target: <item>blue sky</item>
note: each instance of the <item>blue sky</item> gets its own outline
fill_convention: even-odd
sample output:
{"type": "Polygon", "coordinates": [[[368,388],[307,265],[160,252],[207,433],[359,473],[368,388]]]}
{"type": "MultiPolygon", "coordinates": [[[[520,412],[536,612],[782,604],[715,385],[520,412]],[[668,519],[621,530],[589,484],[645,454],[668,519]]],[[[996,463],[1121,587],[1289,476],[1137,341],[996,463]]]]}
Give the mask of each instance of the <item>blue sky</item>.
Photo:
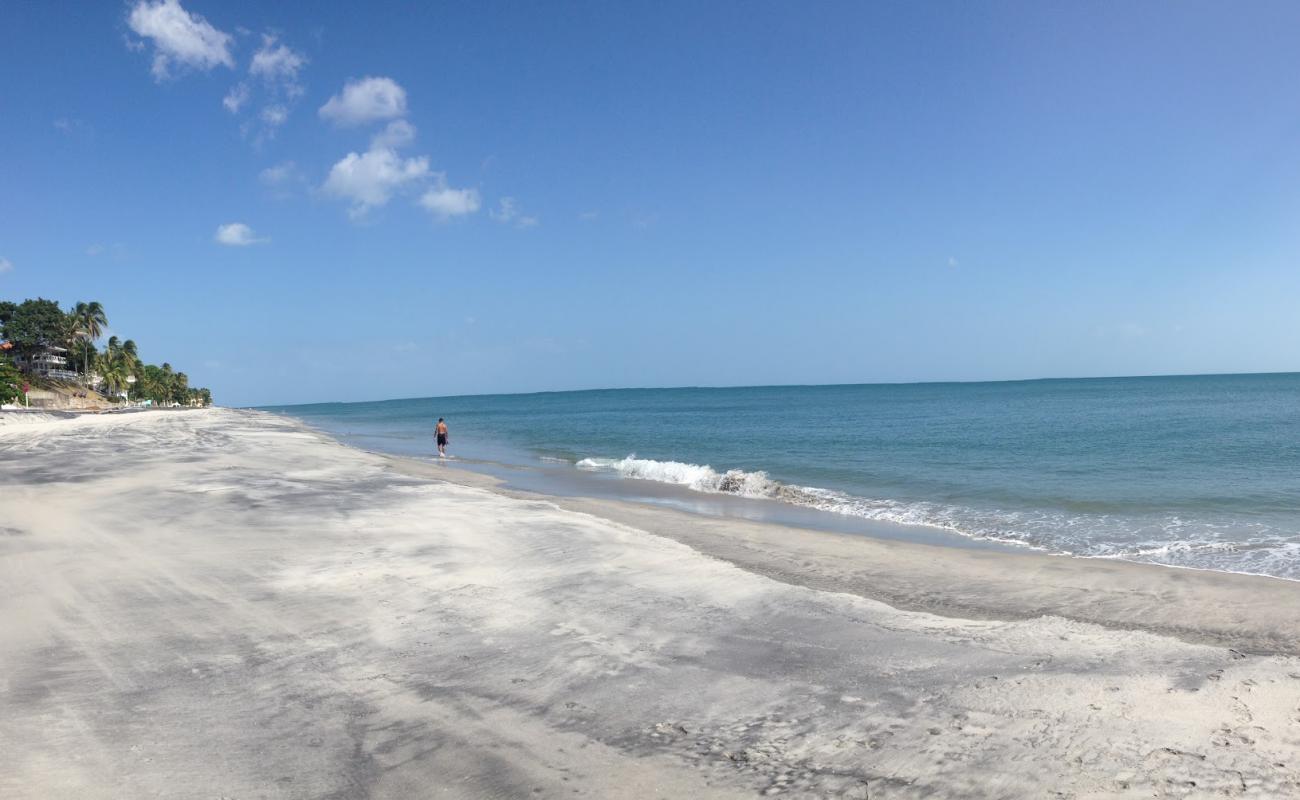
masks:
{"type": "Polygon", "coordinates": [[[0,14],[0,297],[103,301],[114,333],[138,340],[146,360],[173,362],[228,405],[622,386],[867,382],[1300,369],[1300,88],[1300,7],[1292,3],[657,3],[303,4],[149,2],[5,3],[0,14]]]}

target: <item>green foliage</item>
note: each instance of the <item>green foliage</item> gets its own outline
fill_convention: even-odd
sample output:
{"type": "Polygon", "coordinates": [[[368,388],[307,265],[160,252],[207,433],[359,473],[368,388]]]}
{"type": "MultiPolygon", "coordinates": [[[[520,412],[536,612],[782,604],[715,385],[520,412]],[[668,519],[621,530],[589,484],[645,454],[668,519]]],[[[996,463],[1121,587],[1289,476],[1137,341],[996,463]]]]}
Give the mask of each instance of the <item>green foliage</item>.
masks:
{"type": "Polygon", "coordinates": [[[71,343],[69,350],[69,364],[73,367],[78,369],[84,374],[88,373],[87,365],[92,365],[98,363],[99,352],[92,341],[84,338],[78,338],[71,343]]]}
{"type": "MultiPolygon", "coordinates": [[[[103,328],[107,326],[108,321],[102,305],[97,301],[78,302],[72,311],[68,315],[72,339],[76,341],[91,343],[102,335],[103,328]]],[[[88,375],[90,363],[90,354],[83,350],[81,363],[83,375],[88,375]]]]}
{"type": "Polygon", "coordinates": [[[169,363],[165,363],[161,366],[144,365],[132,392],[133,397],[150,400],[159,405],[168,405],[175,403],[182,405],[211,404],[211,392],[205,388],[201,389],[189,388],[188,377],[184,372],[175,372],[169,363]]]}
{"type": "Polygon", "coordinates": [[[99,338],[102,334],[103,328],[107,326],[108,321],[102,305],[97,301],[79,302],[69,314],[73,322],[74,334],[93,340],[99,338]]]}
{"type": "Polygon", "coordinates": [[[2,335],[21,352],[29,352],[45,346],[65,346],[71,338],[68,320],[55,301],[40,298],[26,301],[13,307],[3,325],[2,335]]]}
{"type": "MultiPolygon", "coordinates": [[[[108,323],[103,306],[97,302],[79,302],[66,315],[56,302],[39,298],[18,303],[0,300],[0,336],[13,343],[17,352],[28,353],[47,346],[69,347],[70,363],[88,377],[92,369],[100,375],[104,392],[117,396],[127,390],[131,399],[152,401],[158,405],[211,405],[212,398],[208,388],[190,388],[186,373],[174,371],[168,362],[161,366],[145,365],[140,359],[136,343],[132,340],[121,341],[115,336],[109,338],[102,353],[94,345],[108,323]]],[[[0,398],[7,390],[4,381],[11,380],[19,385],[26,380],[6,358],[0,365],[0,398]],[[18,377],[8,379],[6,369],[18,377]]]]}
{"type": "Polygon", "coordinates": [[[115,335],[109,339],[104,353],[99,355],[96,361],[96,369],[103,382],[103,389],[115,398],[130,386],[132,377],[136,377],[140,371],[141,366],[138,359],[124,348],[115,335]]]}
{"type": "Polygon", "coordinates": [[[0,404],[15,402],[21,395],[21,388],[24,382],[24,378],[7,356],[0,355],[0,404]]]}

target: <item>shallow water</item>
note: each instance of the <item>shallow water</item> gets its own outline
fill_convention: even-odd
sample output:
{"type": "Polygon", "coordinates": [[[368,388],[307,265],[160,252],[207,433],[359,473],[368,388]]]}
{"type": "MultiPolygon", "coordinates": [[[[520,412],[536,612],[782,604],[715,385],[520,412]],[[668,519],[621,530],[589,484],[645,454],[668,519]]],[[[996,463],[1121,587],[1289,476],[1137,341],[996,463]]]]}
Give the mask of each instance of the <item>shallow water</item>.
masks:
{"type": "Polygon", "coordinates": [[[676,485],[697,493],[755,498],[857,518],[929,526],[976,539],[1016,543],[1055,552],[1300,578],[1300,373],[940,384],[625,390],[436,398],[267,408],[297,417],[360,446],[403,454],[430,455],[432,424],[443,415],[451,425],[453,454],[676,485]]]}

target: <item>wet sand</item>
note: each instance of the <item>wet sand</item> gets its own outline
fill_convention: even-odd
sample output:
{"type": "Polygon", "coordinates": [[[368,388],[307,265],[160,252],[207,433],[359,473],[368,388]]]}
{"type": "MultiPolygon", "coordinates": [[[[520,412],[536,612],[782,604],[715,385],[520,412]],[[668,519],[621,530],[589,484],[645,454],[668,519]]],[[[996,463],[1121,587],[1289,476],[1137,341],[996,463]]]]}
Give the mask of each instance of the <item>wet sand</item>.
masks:
{"type": "Polygon", "coordinates": [[[706,517],[631,503],[504,492],[485,476],[348,449],[287,419],[253,412],[211,410],[80,418],[0,427],[0,797],[404,798],[409,797],[1285,797],[1300,793],[1300,583],[1136,565],[889,542],[706,517]]]}

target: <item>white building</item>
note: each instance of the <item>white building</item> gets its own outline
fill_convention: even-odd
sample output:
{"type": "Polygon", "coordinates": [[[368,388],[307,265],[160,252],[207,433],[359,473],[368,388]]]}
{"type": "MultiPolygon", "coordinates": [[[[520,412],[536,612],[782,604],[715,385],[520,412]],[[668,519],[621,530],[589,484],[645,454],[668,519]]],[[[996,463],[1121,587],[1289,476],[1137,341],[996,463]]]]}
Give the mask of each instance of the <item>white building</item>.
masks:
{"type": "Polygon", "coordinates": [[[29,355],[15,355],[14,360],[15,366],[24,371],[47,379],[74,381],[80,377],[75,371],[68,369],[67,348],[55,346],[47,346],[29,355]]]}

